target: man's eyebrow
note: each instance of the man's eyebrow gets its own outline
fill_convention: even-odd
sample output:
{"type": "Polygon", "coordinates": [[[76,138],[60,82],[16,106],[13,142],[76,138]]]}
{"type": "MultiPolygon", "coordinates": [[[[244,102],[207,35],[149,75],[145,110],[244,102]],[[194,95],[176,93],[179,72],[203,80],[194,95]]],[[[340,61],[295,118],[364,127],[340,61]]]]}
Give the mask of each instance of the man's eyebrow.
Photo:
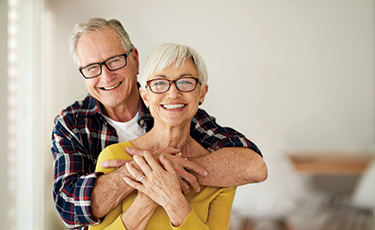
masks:
{"type": "Polygon", "coordinates": [[[93,62],[86,65],[80,68],[84,68],[94,64],[102,64],[109,60],[110,59],[115,58],[113,57],[121,56],[121,54],[117,55],[115,55],[108,58],[102,62],[93,62]]]}
{"type": "Polygon", "coordinates": [[[96,64],[99,64],[99,62],[94,62],[90,63],[86,65],[81,67],[82,68],[88,67],[88,66],[96,64]]]}

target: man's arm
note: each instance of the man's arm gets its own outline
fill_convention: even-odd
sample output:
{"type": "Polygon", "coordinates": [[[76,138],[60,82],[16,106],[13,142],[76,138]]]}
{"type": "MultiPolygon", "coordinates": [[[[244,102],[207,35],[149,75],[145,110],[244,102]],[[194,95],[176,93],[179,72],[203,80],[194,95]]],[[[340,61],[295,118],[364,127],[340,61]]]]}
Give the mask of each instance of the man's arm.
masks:
{"type": "MultiPolygon", "coordinates": [[[[262,158],[259,154],[248,148],[240,147],[226,147],[208,154],[204,152],[201,157],[188,158],[183,158],[176,155],[174,156],[165,152],[162,150],[152,153],[158,156],[161,154],[168,158],[171,162],[174,168],[184,180],[181,184],[185,194],[189,193],[189,188],[188,183],[196,190],[198,184],[209,186],[226,187],[232,187],[252,183],[262,182],[267,179],[268,174],[266,165],[262,158]],[[195,173],[197,172],[202,172],[199,174],[195,173]],[[202,169],[206,169],[203,172],[202,169]]],[[[129,154],[143,156],[144,150],[127,148],[129,154]]],[[[125,163],[117,162],[104,162],[113,167],[117,167],[122,165],[125,163]]]]}
{"type": "Polygon", "coordinates": [[[128,172],[125,166],[124,166],[119,169],[113,172],[99,176],[96,180],[91,195],[91,205],[92,213],[95,217],[100,218],[104,217],[107,213],[117,206],[122,200],[134,191],[134,189],[124,182],[123,177],[126,176],[131,176],[128,172]]]}
{"type": "Polygon", "coordinates": [[[209,150],[211,153],[195,159],[190,159],[204,168],[209,172],[207,177],[196,176],[199,182],[205,185],[218,186],[236,186],[251,183],[264,181],[267,177],[267,168],[262,158],[262,154],[256,145],[239,132],[229,127],[222,127],[216,123],[215,118],[207,114],[205,110],[199,109],[197,113],[192,120],[190,134],[193,138],[205,148],[209,150]]]}
{"type": "Polygon", "coordinates": [[[92,146],[84,146],[81,134],[73,121],[74,114],[65,111],[64,115],[58,116],[55,120],[55,126],[52,135],[52,146],[51,150],[54,158],[54,189],[53,196],[56,208],[60,215],[65,225],[69,228],[77,228],[82,226],[95,224],[99,222],[99,218],[103,217],[125,197],[134,190],[124,182],[122,178],[127,175],[126,167],[104,176],[102,172],[94,172],[96,162],[95,151],[89,152],[92,146]]]}
{"type": "Polygon", "coordinates": [[[97,177],[102,173],[90,173],[88,168],[93,167],[94,163],[87,155],[82,152],[78,151],[79,141],[77,137],[72,131],[68,129],[62,118],[60,117],[55,119],[55,127],[53,131],[51,152],[52,152],[54,160],[54,175],[53,196],[56,208],[60,215],[65,225],[69,228],[75,228],[91,224],[97,223],[99,220],[91,214],[90,199],[92,189],[97,177]]]}
{"type": "Polygon", "coordinates": [[[249,148],[239,147],[227,147],[213,152],[202,157],[190,158],[188,159],[192,161],[206,169],[209,175],[203,177],[193,172],[192,173],[198,180],[199,184],[208,186],[229,187],[239,186],[245,184],[261,182],[267,179],[268,174],[266,164],[260,155],[249,148]]]}

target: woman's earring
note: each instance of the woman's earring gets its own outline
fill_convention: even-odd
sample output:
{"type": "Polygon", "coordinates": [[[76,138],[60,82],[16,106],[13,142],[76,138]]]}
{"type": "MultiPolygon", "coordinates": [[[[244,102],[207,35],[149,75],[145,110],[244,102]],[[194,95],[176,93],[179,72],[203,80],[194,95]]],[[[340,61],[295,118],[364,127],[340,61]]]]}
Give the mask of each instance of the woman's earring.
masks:
{"type": "Polygon", "coordinates": [[[199,102],[199,105],[202,105],[202,102],[199,102]]]}

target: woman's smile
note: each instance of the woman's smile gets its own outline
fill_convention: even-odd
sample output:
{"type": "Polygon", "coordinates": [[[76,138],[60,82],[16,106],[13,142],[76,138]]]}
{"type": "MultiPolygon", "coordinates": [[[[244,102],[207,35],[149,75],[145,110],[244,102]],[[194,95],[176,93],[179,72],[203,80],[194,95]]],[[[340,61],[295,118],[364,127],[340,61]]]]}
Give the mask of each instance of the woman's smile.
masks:
{"type": "Polygon", "coordinates": [[[187,105],[185,104],[163,104],[162,106],[163,108],[168,110],[175,109],[180,109],[185,107],[187,105]]]}

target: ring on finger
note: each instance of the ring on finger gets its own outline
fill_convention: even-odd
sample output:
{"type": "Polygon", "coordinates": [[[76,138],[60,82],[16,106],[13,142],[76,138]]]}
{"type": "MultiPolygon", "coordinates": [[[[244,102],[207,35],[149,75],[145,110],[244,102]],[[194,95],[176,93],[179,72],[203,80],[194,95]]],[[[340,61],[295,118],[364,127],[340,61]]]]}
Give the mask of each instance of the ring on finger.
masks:
{"type": "Polygon", "coordinates": [[[142,175],[139,180],[139,182],[142,182],[143,178],[144,180],[145,175],[142,175]]]}

